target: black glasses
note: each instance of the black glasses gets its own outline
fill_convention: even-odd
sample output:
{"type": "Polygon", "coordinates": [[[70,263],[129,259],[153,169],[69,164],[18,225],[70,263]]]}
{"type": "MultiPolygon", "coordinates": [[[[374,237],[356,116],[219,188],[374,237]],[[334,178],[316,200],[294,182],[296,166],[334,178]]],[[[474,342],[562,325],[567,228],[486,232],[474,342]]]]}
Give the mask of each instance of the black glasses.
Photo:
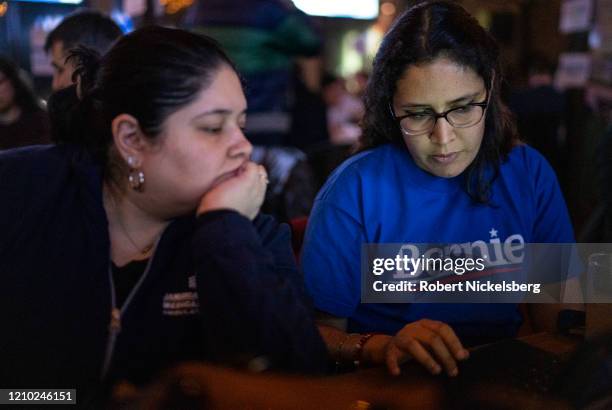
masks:
{"type": "Polygon", "coordinates": [[[456,128],[467,128],[476,125],[482,120],[486,108],[488,104],[488,90],[487,95],[483,102],[466,104],[446,111],[439,114],[429,108],[418,112],[413,112],[397,117],[394,112],[391,103],[389,103],[389,108],[392,116],[399,124],[401,130],[407,135],[414,136],[431,133],[434,128],[436,123],[439,118],[445,118],[450,125],[456,128]]]}

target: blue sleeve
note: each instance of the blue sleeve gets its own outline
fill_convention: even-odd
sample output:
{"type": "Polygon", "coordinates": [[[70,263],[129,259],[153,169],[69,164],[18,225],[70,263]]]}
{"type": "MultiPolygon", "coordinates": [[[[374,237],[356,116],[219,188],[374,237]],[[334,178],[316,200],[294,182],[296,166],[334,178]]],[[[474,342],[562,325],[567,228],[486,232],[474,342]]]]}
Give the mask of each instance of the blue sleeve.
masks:
{"type": "Polygon", "coordinates": [[[206,338],[207,348],[213,360],[229,364],[243,364],[250,359],[262,356],[267,359],[272,369],[305,373],[322,373],[327,369],[326,349],[315,325],[310,304],[306,297],[291,250],[289,228],[285,225],[279,225],[270,217],[260,216],[253,222],[234,211],[215,211],[206,213],[198,218],[198,227],[193,241],[196,269],[198,276],[197,283],[204,329],[211,336],[206,338]]]}
{"type": "MultiPolygon", "coordinates": [[[[536,151],[529,148],[528,150],[530,173],[533,177],[533,187],[535,195],[535,217],[532,243],[574,243],[575,239],[573,229],[565,201],[562,194],[555,172],[543,156],[536,151]]],[[[547,248],[551,256],[543,257],[547,262],[539,268],[540,272],[538,274],[543,282],[556,282],[579,276],[584,268],[577,253],[577,248],[573,247],[559,247],[547,248]],[[550,271],[545,273],[544,268],[550,271]]]]}
{"type": "Polygon", "coordinates": [[[536,207],[535,218],[532,238],[534,243],[574,243],[575,239],[573,230],[566,204],[554,171],[545,159],[533,149],[529,149],[530,163],[530,167],[529,171],[533,178],[536,207]]]}
{"type": "Polygon", "coordinates": [[[347,211],[328,201],[317,201],[309,220],[301,260],[307,290],[313,299],[316,308],[339,317],[351,317],[360,302],[360,252],[361,246],[365,241],[365,235],[360,222],[347,211]]]}

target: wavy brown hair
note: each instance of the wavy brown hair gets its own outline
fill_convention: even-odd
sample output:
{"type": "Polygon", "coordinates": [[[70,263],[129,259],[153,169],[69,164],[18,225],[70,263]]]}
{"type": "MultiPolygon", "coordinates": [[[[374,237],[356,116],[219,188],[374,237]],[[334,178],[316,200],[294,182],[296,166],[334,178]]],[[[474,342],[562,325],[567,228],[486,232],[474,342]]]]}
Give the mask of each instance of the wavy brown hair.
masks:
{"type": "Polygon", "coordinates": [[[396,91],[397,83],[409,66],[431,62],[440,57],[445,57],[462,66],[472,68],[483,80],[490,98],[485,121],[484,137],[478,155],[465,171],[465,189],[475,202],[485,204],[489,202],[490,188],[498,174],[500,165],[519,139],[511,113],[500,99],[501,72],[498,46],[490,34],[458,4],[447,1],[426,1],[413,6],[400,16],[386,35],[375,58],[372,73],[364,96],[365,112],[363,123],[363,135],[360,142],[360,151],[388,143],[404,144],[400,129],[389,112],[389,105],[396,91]]]}

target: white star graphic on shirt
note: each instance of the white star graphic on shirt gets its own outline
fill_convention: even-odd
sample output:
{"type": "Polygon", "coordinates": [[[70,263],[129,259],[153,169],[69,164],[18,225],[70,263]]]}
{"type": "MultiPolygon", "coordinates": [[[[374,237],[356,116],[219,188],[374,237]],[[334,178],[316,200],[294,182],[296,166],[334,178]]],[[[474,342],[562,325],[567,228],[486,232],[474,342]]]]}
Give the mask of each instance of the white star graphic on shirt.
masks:
{"type": "Polygon", "coordinates": [[[489,231],[491,238],[494,238],[498,236],[498,231],[493,228],[489,231]]]}

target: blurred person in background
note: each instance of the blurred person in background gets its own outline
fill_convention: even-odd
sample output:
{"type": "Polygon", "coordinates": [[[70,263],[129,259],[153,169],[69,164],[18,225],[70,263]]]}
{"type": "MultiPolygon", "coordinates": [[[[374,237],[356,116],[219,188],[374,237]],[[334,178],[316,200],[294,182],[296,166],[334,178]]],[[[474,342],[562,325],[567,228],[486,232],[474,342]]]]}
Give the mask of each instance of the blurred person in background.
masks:
{"type": "Polygon", "coordinates": [[[331,143],[335,145],[355,145],[361,135],[361,129],[359,124],[363,116],[364,110],[362,101],[348,92],[346,88],[345,79],[338,77],[328,72],[323,79],[323,96],[327,106],[327,117],[328,129],[331,143]]]}
{"type": "Polygon", "coordinates": [[[563,177],[564,173],[562,168],[566,156],[563,138],[563,120],[565,109],[565,99],[563,94],[553,86],[555,66],[545,58],[538,55],[530,59],[528,72],[527,87],[516,91],[510,95],[509,106],[516,116],[518,130],[520,137],[541,153],[551,164],[559,177],[563,177]]]}
{"type": "Polygon", "coordinates": [[[70,50],[83,45],[95,53],[89,55],[94,59],[104,54],[122,34],[121,29],[111,18],[97,11],[86,10],[78,10],[64,19],[48,35],[45,44],[45,50],[50,55],[53,71],[52,88],[54,92],[49,99],[48,110],[51,126],[51,139],[56,142],[69,132],[71,112],[78,106],[77,85],[73,83],[73,76],[75,68],[75,61],[68,59],[70,50]]]}
{"type": "Polygon", "coordinates": [[[294,69],[293,82],[293,99],[291,117],[291,129],[289,133],[288,145],[306,152],[318,144],[327,142],[329,138],[327,127],[326,106],[322,94],[323,60],[319,57],[298,59],[294,69]]]}
{"type": "Polygon", "coordinates": [[[245,131],[250,141],[256,146],[286,146],[287,137],[291,124],[290,110],[292,89],[292,70],[297,57],[314,57],[321,53],[322,42],[306,15],[297,9],[291,2],[282,0],[206,0],[198,3],[191,8],[185,19],[185,24],[196,31],[210,36],[219,41],[230,57],[235,61],[238,71],[244,80],[249,110],[249,119],[245,131]]]}
{"type": "Polygon", "coordinates": [[[46,113],[42,106],[42,102],[35,94],[23,72],[11,61],[4,57],[0,57],[0,150],[30,145],[50,143],[49,132],[49,121],[46,113]]]}
{"type": "Polygon", "coordinates": [[[66,17],[48,34],[44,48],[50,57],[53,70],[52,90],[56,91],[69,86],[73,83],[72,76],[75,68],[74,63],[66,60],[70,49],[79,45],[83,45],[103,55],[122,34],[121,29],[111,18],[97,11],[89,10],[80,10],[66,17]]]}

